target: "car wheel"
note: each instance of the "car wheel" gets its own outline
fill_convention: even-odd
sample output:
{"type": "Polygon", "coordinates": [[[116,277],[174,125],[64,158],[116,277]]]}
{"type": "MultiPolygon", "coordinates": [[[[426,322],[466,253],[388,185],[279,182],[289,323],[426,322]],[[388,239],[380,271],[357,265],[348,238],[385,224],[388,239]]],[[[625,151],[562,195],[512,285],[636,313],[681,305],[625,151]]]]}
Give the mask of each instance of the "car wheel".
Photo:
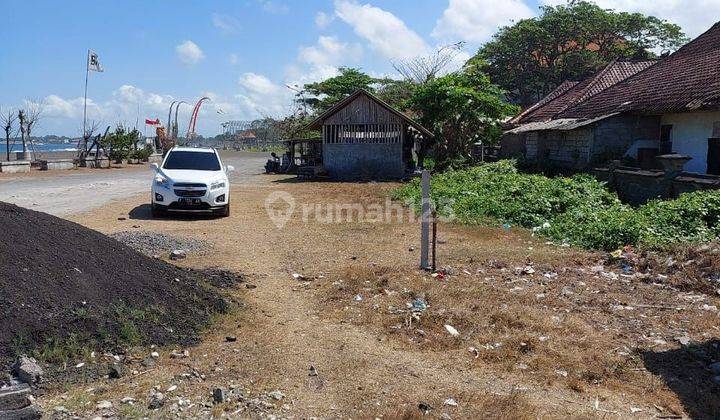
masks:
{"type": "Polygon", "coordinates": [[[228,204],[224,206],[220,213],[221,217],[229,217],[230,215],[230,205],[228,202],[228,204]]]}
{"type": "Polygon", "coordinates": [[[151,213],[154,218],[158,218],[163,217],[166,215],[166,211],[159,206],[153,203],[152,205],[151,203],[151,213]]]}

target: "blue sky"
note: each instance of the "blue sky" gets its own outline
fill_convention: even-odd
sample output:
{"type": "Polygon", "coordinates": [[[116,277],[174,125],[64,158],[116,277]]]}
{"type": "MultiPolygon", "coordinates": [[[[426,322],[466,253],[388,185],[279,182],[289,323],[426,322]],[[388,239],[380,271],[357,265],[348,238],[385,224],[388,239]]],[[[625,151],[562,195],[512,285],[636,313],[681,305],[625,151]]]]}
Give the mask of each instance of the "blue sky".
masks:
{"type": "MultiPolygon", "coordinates": [[[[89,47],[96,51],[106,72],[90,74],[89,118],[108,125],[123,122],[134,125],[140,107],[139,118],[166,118],[168,105],[174,98],[193,102],[204,94],[212,98],[198,120],[198,132],[205,135],[217,134],[224,119],[250,119],[265,115],[280,116],[289,111],[292,93],[284,84],[300,84],[330,76],[342,65],[357,66],[374,75],[393,75],[391,61],[410,58],[447,43],[467,41],[466,55],[474,52],[500,26],[537,13],[539,0],[313,0],[301,1],[259,0],[217,1],[6,1],[0,35],[5,44],[0,55],[0,106],[19,107],[27,100],[43,100],[45,114],[36,134],[80,135],[86,52],[89,47]]],[[[638,0],[596,0],[604,7],[649,13],[680,23],[691,36],[706,30],[720,14],[720,0],[701,0],[688,4],[678,0],[657,0],[651,3],[638,0]]],[[[181,107],[181,128],[186,123],[190,107],[181,107]]],[[[557,0],[540,0],[552,4],[557,0]]]]}

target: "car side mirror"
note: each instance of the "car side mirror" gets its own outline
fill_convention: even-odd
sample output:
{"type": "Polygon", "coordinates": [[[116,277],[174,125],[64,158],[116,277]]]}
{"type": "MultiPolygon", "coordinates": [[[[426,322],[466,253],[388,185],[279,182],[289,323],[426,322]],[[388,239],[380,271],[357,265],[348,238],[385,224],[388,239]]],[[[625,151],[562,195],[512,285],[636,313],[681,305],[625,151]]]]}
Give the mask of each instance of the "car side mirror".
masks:
{"type": "Polygon", "coordinates": [[[159,166],[158,163],[152,163],[150,166],[153,171],[157,172],[159,170],[159,166]]]}
{"type": "Polygon", "coordinates": [[[233,172],[235,170],[234,166],[230,165],[227,165],[226,168],[226,172],[233,172]]]}

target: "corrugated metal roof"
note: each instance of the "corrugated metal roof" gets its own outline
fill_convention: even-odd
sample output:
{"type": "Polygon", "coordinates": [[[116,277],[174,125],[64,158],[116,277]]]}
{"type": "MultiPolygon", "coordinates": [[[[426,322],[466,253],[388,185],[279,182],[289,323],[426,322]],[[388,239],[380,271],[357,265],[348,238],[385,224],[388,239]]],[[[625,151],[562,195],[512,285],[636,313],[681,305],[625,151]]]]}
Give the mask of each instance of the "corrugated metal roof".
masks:
{"type": "Polygon", "coordinates": [[[618,112],[609,114],[594,118],[587,119],[581,118],[567,118],[555,119],[546,121],[530,122],[510,130],[505,133],[516,134],[533,131],[556,130],[564,131],[573,130],[581,127],[586,126],[613,116],[618,115],[618,112]]]}

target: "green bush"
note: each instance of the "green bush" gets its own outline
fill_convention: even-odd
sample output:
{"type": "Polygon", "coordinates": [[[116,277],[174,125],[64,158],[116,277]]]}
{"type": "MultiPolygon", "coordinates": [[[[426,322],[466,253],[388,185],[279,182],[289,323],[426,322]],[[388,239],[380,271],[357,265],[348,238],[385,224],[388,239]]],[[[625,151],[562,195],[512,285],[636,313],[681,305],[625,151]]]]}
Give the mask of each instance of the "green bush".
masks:
{"type": "MultiPolygon", "coordinates": [[[[462,223],[479,223],[491,221],[523,226],[556,241],[592,249],[612,250],[625,245],[644,245],[657,248],[680,242],[697,242],[710,240],[720,237],[720,191],[701,191],[684,194],[676,200],[653,201],[636,209],[621,203],[616,194],[609,191],[603,183],[588,175],[549,178],[544,176],[518,173],[515,161],[500,161],[463,170],[434,175],[430,193],[441,214],[454,214],[462,223]]],[[[420,199],[419,179],[393,191],[393,197],[419,207],[420,199]]]]}
{"type": "Polygon", "coordinates": [[[114,132],[108,134],[100,140],[102,146],[108,153],[109,158],[116,162],[120,162],[124,159],[127,159],[131,155],[135,142],[139,139],[140,135],[139,131],[135,129],[131,130],[126,129],[121,123],[116,128],[114,132]]]}
{"type": "Polygon", "coordinates": [[[150,155],[154,154],[154,149],[151,145],[146,145],[144,148],[136,150],[132,152],[131,152],[129,157],[133,159],[137,159],[141,161],[148,159],[150,155]]]}

